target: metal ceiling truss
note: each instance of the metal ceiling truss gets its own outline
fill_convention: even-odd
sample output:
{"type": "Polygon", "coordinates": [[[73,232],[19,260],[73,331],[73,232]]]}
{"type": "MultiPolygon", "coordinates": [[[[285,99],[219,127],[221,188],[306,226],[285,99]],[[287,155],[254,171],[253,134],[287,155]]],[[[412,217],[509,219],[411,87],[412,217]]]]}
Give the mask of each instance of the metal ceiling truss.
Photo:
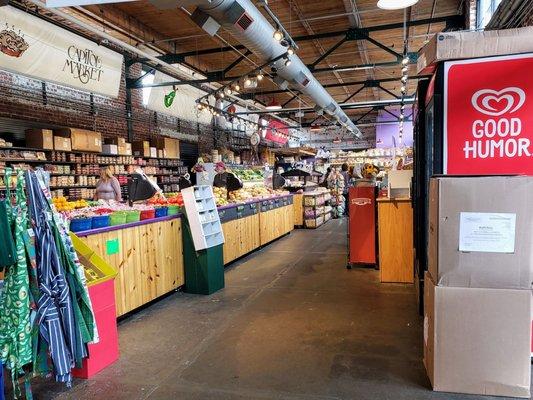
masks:
{"type": "MultiPolygon", "coordinates": [[[[368,38],[371,33],[381,31],[399,29],[403,29],[404,22],[394,23],[374,26],[363,28],[351,28],[347,30],[306,35],[293,37],[293,41],[297,42],[320,39],[331,38],[342,36],[346,37],[355,33],[363,36],[364,39],[368,38]]],[[[407,27],[416,26],[439,23],[446,23],[446,30],[464,27],[464,20],[462,15],[452,15],[409,21],[407,23],[407,27]]],[[[245,45],[237,45],[191,51],[166,55],[160,57],[165,57],[169,56],[174,57],[175,62],[179,62],[187,57],[194,57],[233,51],[246,50],[245,45]]],[[[388,53],[394,50],[387,48],[388,53]]],[[[346,40],[361,40],[359,39],[343,39],[346,40]]]]}

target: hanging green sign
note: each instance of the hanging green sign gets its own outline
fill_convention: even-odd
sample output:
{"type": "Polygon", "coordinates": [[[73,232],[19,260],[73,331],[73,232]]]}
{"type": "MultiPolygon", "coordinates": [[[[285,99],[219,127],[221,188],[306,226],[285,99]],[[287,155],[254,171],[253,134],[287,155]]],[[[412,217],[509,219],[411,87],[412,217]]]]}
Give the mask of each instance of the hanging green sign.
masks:
{"type": "Polygon", "coordinates": [[[176,91],[173,91],[164,96],[164,103],[165,107],[170,108],[172,105],[176,95],[176,91]]]}

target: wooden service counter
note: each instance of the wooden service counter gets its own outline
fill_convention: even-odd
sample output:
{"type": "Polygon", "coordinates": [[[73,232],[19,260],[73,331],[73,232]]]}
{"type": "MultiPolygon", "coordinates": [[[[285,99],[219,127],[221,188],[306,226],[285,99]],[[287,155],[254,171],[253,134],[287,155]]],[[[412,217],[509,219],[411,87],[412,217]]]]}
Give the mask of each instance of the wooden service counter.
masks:
{"type": "Polygon", "coordinates": [[[401,199],[377,198],[378,210],[379,257],[381,282],[408,283],[414,283],[413,246],[413,211],[410,199],[401,199]]]}
{"type": "Polygon", "coordinates": [[[218,208],[225,239],[225,243],[223,247],[224,259],[224,264],[227,264],[288,233],[294,229],[294,222],[293,199],[292,195],[287,195],[248,202],[243,204],[223,206],[218,208]]]}
{"type": "Polygon", "coordinates": [[[118,271],[115,281],[115,288],[117,316],[123,315],[143,305],[184,285],[184,273],[181,222],[180,215],[147,220],[128,224],[97,229],[76,233],[87,245],[97,252],[118,271]]]}

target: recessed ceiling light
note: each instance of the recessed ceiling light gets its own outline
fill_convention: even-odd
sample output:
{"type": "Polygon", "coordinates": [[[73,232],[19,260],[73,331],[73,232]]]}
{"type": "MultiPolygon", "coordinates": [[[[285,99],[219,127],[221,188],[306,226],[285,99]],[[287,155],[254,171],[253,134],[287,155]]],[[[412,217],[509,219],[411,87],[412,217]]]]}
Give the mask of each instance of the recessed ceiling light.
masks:
{"type": "Polygon", "coordinates": [[[378,7],[382,9],[389,10],[396,10],[405,8],[410,7],[416,4],[420,0],[379,0],[377,4],[378,7]]]}

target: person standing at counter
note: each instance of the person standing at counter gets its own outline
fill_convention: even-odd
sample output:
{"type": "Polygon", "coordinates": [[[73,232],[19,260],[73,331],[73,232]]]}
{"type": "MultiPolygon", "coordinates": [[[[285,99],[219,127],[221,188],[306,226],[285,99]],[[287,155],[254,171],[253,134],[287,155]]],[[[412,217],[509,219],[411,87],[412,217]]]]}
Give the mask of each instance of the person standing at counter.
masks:
{"type": "Polygon", "coordinates": [[[122,198],[120,184],[117,178],[113,176],[112,169],[108,166],[101,169],[100,172],[100,180],[97,182],[94,200],[109,200],[122,201],[122,198]]]}

